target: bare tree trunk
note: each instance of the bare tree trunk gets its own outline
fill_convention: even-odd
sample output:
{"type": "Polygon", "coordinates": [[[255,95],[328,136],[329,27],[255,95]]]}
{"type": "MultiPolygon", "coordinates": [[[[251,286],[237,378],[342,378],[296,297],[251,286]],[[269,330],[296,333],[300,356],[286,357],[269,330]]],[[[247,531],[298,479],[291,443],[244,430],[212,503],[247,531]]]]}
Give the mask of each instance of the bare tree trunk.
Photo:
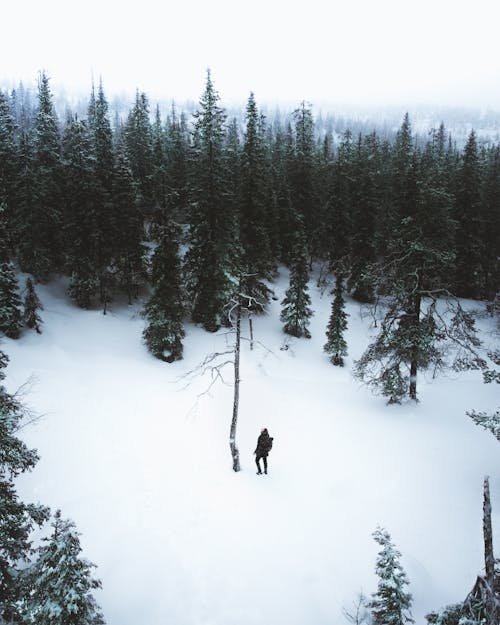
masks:
{"type": "MultiPolygon", "coordinates": [[[[409,394],[411,399],[417,401],[417,381],[419,346],[414,344],[411,363],[410,364],[410,381],[409,394]]],[[[416,293],[415,298],[413,316],[414,314],[414,322],[417,328],[420,320],[421,300],[421,295],[416,293]]],[[[417,340],[415,336],[413,340],[417,340]]]]}
{"type": "Polygon", "coordinates": [[[249,314],[249,322],[250,340],[250,350],[253,350],[253,322],[252,317],[250,312],[249,314]]]}
{"type": "Polygon", "coordinates": [[[483,528],[485,552],[485,559],[486,579],[493,589],[494,576],[495,574],[495,560],[493,552],[492,523],[491,516],[492,513],[489,486],[489,477],[484,477],[484,491],[483,514],[483,528]]]}
{"type": "Polygon", "coordinates": [[[497,625],[500,621],[500,603],[495,592],[495,559],[493,549],[492,522],[491,516],[492,512],[491,505],[489,485],[489,478],[485,476],[484,483],[483,522],[484,543],[485,555],[485,571],[486,591],[484,594],[484,607],[487,625],[497,625]]]}
{"type": "Polygon", "coordinates": [[[240,471],[239,451],[236,445],[236,432],[238,415],[239,399],[239,386],[240,380],[239,376],[240,354],[241,315],[241,305],[239,302],[236,308],[236,337],[234,357],[234,391],[233,412],[230,433],[230,446],[233,463],[233,470],[236,472],[240,471]]]}

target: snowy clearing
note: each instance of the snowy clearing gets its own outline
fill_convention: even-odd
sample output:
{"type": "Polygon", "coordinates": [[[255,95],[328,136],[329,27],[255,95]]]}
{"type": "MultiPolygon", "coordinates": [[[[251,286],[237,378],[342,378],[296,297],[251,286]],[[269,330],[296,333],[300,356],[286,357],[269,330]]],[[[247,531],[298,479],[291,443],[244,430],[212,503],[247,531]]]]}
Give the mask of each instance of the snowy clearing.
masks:
{"type": "Polygon", "coordinates": [[[490,475],[496,553],[500,555],[500,458],[498,441],[465,416],[466,409],[494,410],[498,405],[498,387],[483,384],[480,372],[419,377],[419,405],[389,406],[352,378],[351,365],[366,347],[371,330],[357,303],[347,303],[349,357],[343,370],[332,366],[322,351],[331,299],[309,283],[315,313],[310,328],[313,339],[292,339],[283,334],[278,311],[288,279],[285,270],[275,285],[276,298],[267,316],[254,318],[255,338],[266,347],[242,347],[238,442],[242,465],[241,474],[232,473],[228,438],[232,407],[232,368],[225,368],[226,386],[219,382],[196,402],[211,380],[198,378],[186,389],[182,377],[209,353],[222,350],[233,341],[225,330],[213,335],[187,324],[184,361],[169,365],[154,359],[142,345],[140,307],[112,306],[109,314],[79,310],[68,300],[63,282],[36,287],[44,306],[42,336],[26,331],[18,341],[4,339],[2,347],[10,358],[6,382],[11,393],[32,377],[34,382],[25,402],[43,418],[22,430],[25,439],[42,457],[34,472],[19,479],[19,491],[25,501],[41,501],[74,520],[82,536],[83,555],[97,564],[104,589],[96,595],[109,625],[326,625],[346,623],[341,609],[349,609],[361,588],[368,595],[376,590],[375,559],[378,547],[370,536],[379,524],[387,528],[400,552],[414,598],[413,615],[419,625],[430,610],[464,599],[483,566],[482,517],[483,475],[490,475]],[[266,426],[274,439],[269,476],[257,476],[252,453],[261,427],[266,426]]]}

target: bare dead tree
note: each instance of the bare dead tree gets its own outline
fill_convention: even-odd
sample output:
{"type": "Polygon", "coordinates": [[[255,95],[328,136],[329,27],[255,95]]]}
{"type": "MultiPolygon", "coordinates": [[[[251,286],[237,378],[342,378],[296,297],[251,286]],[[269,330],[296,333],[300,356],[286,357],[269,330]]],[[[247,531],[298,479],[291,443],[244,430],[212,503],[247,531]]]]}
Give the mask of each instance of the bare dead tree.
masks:
{"type": "Polygon", "coordinates": [[[348,621],[354,625],[362,625],[369,622],[370,618],[370,614],[367,608],[368,599],[361,590],[352,603],[352,610],[348,611],[346,608],[342,608],[342,612],[347,621],[348,621]]]}
{"type": "Polygon", "coordinates": [[[495,559],[493,548],[492,521],[491,517],[492,513],[489,484],[489,478],[485,476],[484,483],[483,516],[483,529],[485,564],[485,574],[477,577],[475,584],[463,603],[448,606],[443,610],[429,614],[425,617],[431,625],[441,625],[445,623],[449,625],[458,625],[465,623],[472,625],[500,625],[500,561],[495,559]]]}
{"type": "Polygon", "coordinates": [[[227,315],[230,327],[229,333],[234,337],[234,343],[229,349],[219,352],[214,352],[206,356],[200,364],[183,376],[187,382],[183,388],[187,388],[195,378],[209,374],[211,379],[208,387],[197,396],[197,402],[203,396],[208,394],[217,381],[227,384],[222,373],[226,365],[233,365],[234,376],[233,389],[233,405],[229,439],[229,443],[232,460],[232,467],[235,472],[241,471],[239,452],[236,440],[239,410],[240,390],[240,374],[241,342],[249,339],[251,348],[256,344],[270,352],[260,341],[255,342],[253,335],[253,326],[250,322],[252,313],[263,306],[256,298],[238,290],[227,305],[227,315]],[[250,339],[242,336],[241,329],[241,322],[243,314],[249,317],[250,339]]]}

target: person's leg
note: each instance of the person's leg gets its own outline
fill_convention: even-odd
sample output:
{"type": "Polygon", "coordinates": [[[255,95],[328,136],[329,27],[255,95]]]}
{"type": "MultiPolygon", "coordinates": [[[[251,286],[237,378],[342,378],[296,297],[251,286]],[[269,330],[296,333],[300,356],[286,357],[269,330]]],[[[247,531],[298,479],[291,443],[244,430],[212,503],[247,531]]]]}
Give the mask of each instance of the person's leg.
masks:
{"type": "Polygon", "coordinates": [[[260,466],[260,456],[256,456],[256,459],[255,459],[258,471],[256,472],[259,474],[263,473],[262,472],[260,466]]]}
{"type": "Polygon", "coordinates": [[[267,456],[264,456],[263,459],[264,469],[264,473],[267,474],[267,456]]]}

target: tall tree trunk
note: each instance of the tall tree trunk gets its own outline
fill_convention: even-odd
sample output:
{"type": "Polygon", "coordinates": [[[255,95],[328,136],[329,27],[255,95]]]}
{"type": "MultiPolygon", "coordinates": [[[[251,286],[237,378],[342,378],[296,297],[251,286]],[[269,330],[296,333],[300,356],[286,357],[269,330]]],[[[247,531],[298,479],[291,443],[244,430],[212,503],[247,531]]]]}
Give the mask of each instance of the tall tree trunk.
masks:
{"type": "Polygon", "coordinates": [[[417,293],[415,296],[413,314],[414,318],[413,321],[417,330],[416,336],[414,336],[414,341],[412,353],[412,359],[410,365],[410,379],[409,394],[411,399],[417,401],[417,383],[418,361],[419,352],[418,335],[418,328],[420,320],[421,302],[421,295],[417,293]]]}
{"type": "Polygon", "coordinates": [[[495,559],[493,549],[492,522],[491,516],[492,512],[491,505],[489,485],[489,478],[485,476],[484,483],[483,522],[484,545],[485,553],[485,577],[487,588],[486,596],[484,598],[484,607],[485,613],[487,620],[486,625],[497,625],[500,621],[500,604],[495,594],[495,559]]]}
{"type": "Polygon", "coordinates": [[[233,470],[236,472],[240,471],[239,451],[236,445],[236,432],[238,415],[239,399],[239,386],[240,380],[239,376],[240,354],[241,313],[241,304],[238,304],[236,308],[236,337],[234,363],[234,389],[233,412],[230,433],[230,446],[233,463],[233,470]]]}
{"type": "Polygon", "coordinates": [[[252,317],[250,312],[248,316],[249,321],[250,341],[250,350],[253,350],[253,338],[254,340],[253,333],[253,322],[252,317]]]}

